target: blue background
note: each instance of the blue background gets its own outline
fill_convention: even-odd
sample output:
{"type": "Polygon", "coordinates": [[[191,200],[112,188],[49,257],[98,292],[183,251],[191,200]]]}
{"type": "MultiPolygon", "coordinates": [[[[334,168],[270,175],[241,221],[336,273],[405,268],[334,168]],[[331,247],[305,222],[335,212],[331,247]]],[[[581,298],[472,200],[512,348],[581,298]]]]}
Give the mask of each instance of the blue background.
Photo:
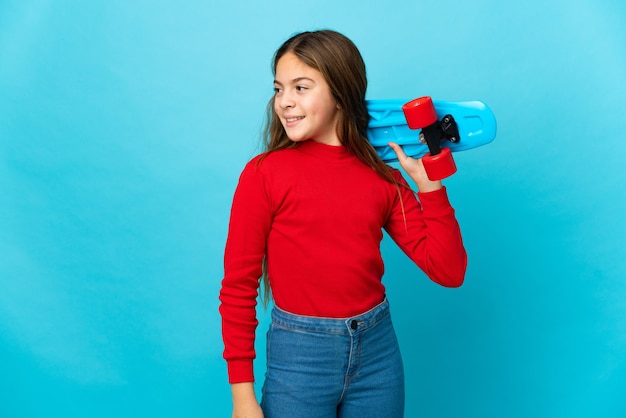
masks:
{"type": "MultiPolygon", "coordinates": [[[[626,258],[624,253],[626,124],[626,3],[620,0],[440,1],[350,1],[277,2],[3,0],[0,4],[0,417],[119,417],[142,416],[226,417],[231,408],[221,341],[218,296],[230,201],[241,168],[257,151],[265,104],[272,93],[271,54],[291,33],[307,29],[332,28],[347,34],[360,48],[368,67],[370,99],[412,98],[428,94],[439,100],[483,100],[495,111],[500,128],[494,144],[456,155],[459,172],[445,182],[462,227],[470,261],[465,286],[454,290],[440,288],[428,281],[388,240],[382,244],[388,270],[385,278],[407,369],[407,417],[626,417],[626,258]]],[[[267,314],[260,312],[259,348],[263,345],[267,314]]],[[[264,365],[261,358],[255,365],[261,378],[264,365]]]]}

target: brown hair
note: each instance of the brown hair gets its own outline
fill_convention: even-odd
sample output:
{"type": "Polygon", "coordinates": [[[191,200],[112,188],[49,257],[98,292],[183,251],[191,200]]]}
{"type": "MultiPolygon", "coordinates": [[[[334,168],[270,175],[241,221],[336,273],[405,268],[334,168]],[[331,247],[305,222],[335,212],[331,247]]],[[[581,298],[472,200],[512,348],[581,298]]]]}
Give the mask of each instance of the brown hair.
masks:
{"type": "MultiPolygon", "coordinates": [[[[305,64],[321,73],[328,85],[331,93],[340,109],[337,127],[337,135],[342,145],[366,165],[370,167],[385,180],[400,188],[400,184],[392,174],[391,170],[380,158],[367,138],[367,130],[369,122],[369,115],[366,105],[365,98],[367,83],[365,64],[358,49],[352,41],[340,33],[330,30],[321,30],[309,32],[301,32],[291,37],[280,46],[273,56],[272,71],[275,76],[278,62],[285,54],[292,53],[305,64]]],[[[267,153],[299,145],[289,139],[274,108],[274,96],[268,102],[264,138],[264,146],[267,153]]],[[[270,289],[265,258],[263,269],[263,301],[266,306],[270,298],[270,289]]]]}

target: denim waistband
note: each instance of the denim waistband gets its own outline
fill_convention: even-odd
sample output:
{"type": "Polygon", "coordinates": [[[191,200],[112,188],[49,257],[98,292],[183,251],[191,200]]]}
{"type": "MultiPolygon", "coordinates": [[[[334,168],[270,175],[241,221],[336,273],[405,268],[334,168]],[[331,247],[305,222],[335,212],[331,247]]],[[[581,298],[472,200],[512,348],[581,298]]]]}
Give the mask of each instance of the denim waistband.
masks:
{"type": "Polygon", "coordinates": [[[383,302],[369,310],[353,317],[345,318],[330,318],[298,315],[283,310],[276,306],[272,309],[271,317],[273,323],[288,328],[308,331],[349,334],[358,330],[360,331],[375,325],[390,314],[388,300],[385,298],[383,302]]]}

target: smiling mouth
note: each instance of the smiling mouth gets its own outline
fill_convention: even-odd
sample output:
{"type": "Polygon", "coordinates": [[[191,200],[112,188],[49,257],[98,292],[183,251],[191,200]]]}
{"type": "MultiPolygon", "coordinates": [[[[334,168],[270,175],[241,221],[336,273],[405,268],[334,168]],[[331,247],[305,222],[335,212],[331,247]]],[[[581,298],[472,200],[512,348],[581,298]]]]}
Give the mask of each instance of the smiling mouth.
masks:
{"type": "Polygon", "coordinates": [[[301,116],[297,117],[293,117],[285,118],[285,120],[287,123],[291,123],[296,122],[303,119],[304,117],[305,116],[301,116]]]}

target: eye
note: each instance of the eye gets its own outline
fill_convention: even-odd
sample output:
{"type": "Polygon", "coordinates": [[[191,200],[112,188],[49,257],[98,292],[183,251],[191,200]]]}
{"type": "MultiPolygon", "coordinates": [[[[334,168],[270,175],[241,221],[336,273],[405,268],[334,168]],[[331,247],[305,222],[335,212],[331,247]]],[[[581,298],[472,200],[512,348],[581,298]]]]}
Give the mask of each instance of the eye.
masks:
{"type": "Polygon", "coordinates": [[[275,86],[273,89],[274,93],[275,94],[279,94],[282,90],[281,88],[275,86]]]}
{"type": "Polygon", "coordinates": [[[300,92],[302,92],[308,89],[308,87],[300,85],[298,85],[297,87],[296,85],[296,90],[300,92]]]}

